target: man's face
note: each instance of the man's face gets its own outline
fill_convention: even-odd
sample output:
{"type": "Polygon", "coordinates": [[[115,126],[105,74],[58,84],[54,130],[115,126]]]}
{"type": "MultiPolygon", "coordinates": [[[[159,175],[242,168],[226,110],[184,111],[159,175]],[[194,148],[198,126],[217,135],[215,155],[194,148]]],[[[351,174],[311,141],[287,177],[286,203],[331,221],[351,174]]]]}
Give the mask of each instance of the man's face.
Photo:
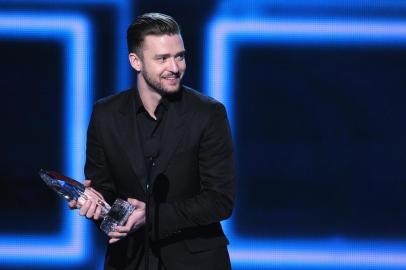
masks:
{"type": "Polygon", "coordinates": [[[163,35],[159,36],[149,35],[145,37],[141,50],[141,53],[139,71],[141,76],[137,76],[139,80],[143,80],[142,84],[144,84],[153,90],[163,95],[177,92],[180,88],[182,78],[186,69],[185,56],[185,49],[181,36],[176,34],[177,35],[163,35]]]}

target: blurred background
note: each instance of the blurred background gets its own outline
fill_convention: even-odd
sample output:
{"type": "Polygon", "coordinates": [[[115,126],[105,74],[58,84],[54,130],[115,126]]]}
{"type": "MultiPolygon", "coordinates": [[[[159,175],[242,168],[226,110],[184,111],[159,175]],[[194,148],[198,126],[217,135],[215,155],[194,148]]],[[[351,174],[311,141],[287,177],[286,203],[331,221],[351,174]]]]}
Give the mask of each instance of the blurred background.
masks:
{"type": "Polygon", "coordinates": [[[237,161],[237,202],[232,218],[223,224],[231,243],[229,248],[234,269],[406,269],[406,130],[405,125],[406,105],[406,1],[396,1],[248,0],[165,1],[161,0],[0,0],[0,88],[1,92],[0,173],[0,269],[102,269],[106,238],[91,222],[68,210],[66,204],[37,177],[40,168],[56,170],[79,180],[84,178],[85,136],[92,105],[97,99],[130,88],[134,83],[134,77],[128,64],[125,37],[127,27],[135,16],[147,12],[162,12],[173,16],[180,23],[187,52],[187,70],[184,83],[223,102],[226,106],[233,132],[237,161]]]}

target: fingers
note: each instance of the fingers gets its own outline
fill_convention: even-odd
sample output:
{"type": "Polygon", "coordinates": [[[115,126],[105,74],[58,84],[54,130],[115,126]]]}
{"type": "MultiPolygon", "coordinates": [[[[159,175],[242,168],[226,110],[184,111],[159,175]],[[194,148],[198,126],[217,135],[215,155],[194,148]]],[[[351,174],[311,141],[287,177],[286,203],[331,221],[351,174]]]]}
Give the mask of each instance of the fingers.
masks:
{"type": "Polygon", "coordinates": [[[101,193],[100,193],[96,190],[92,188],[91,187],[91,191],[99,197],[99,199],[103,199],[104,201],[104,199],[101,193]]]}
{"type": "Polygon", "coordinates": [[[122,233],[127,234],[131,231],[132,227],[130,224],[125,225],[127,226],[115,226],[115,231],[114,233],[120,234],[122,233]]]}
{"type": "Polygon", "coordinates": [[[117,231],[111,232],[107,235],[112,239],[109,239],[109,244],[112,244],[126,237],[127,236],[129,231],[130,231],[129,227],[125,226],[116,226],[115,229],[117,231]]]}
{"type": "Polygon", "coordinates": [[[131,198],[128,198],[127,201],[131,204],[135,206],[137,206],[139,201],[135,199],[131,198]]]}
{"type": "Polygon", "coordinates": [[[104,199],[102,195],[97,191],[91,187],[87,187],[85,191],[85,194],[91,197],[92,198],[93,198],[97,199],[105,201],[104,200],[104,199]]]}
{"type": "Polygon", "coordinates": [[[115,231],[108,234],[110,238],[109,240],[109,244],[112,244],[128,236],[128,234],[138,229],[143,225],[145,224],[145,203],[141,201],[132,198],[128,198],[128,202],[133,205],[134,205],[136,209],[134,211],[129,217],[125,226],[115,226],[115,231]]]}
{"type": "Polygon", "coordinates": [[[145,224],[145,211],[142,209],[136,209],[129,217],[125,225],[126,226],[116,226],[115,229],[116,232],[125,233],[130,233],[138,229],[143,225],[145,224]]]}
{"type": "Polygon", "coordinates": [[[129,234],[127,233],[115,231],[114,232],[110,232],[108,235],[109,237],[114,238],[123,238],[127,236],[129,234]]]}
{"type": "Polygon", "coordinates": [[[81,206],[79,211],[79,215],[84,216],[85,216],[90,219],[93,218],[94,220],[98,220],[100,218],[101,212],[101,207],[94,201],[90,200],[86,200],[86,202],[81,206]]]}
{"type": "Polygon", "coordinates": [[[86,188],[86,189],[85,193],[89,192],[93,195],[97,195],[95,196],[101,199],[103,199],[103,196],[97,191],[93,188],[91,186],[91,180],[84,180],[84,185],[86,188]]]}
{"type": "Polygon", "coordinates": [[[101,211],[101,207],[99,206],[97,206],[96,211],[93,217],[94,220],[98,220],[100,217],[101,211]]]}
{"type": "Polygon", "coordinates": [[[80,197],[79,196],[78,200],[70,200],[68,203],[69,208],[73,210],[74,209],[80,208],[84,203],[85,201],[85,199],[84,199],[80,197]]]}
{"type": "Polygon", "coordinates": [[[122,239],[120,238],[112,238],[109,240],[109,244],[112,244],[117,242],[122,239]]]}
{"type": "Polygon", "coordinates": [[[97,204],[93,202],[92,202],[89,207],[86,213],[86,217],[88,218],[92,218],[95,215],[96,209],[97,204]]]}
{"type": "Polygon", "coordinates": [[[72,209],[76,209],[77,207],[76,201],[74,200],[70,200],[68,204],[69,208],[72,209]]]}
{"type": "Polygon", "coordinates": [[[81,207],[79,213],[81,216],[85,216],[92,203],[92,201],[90,200],[86,200],[86,201],[81,207]]]}
{"type": "Polygon", "coordinates": [[[136,199],[132,198],[128,198],[127,201],[131,204],[137,208],[145,208],[145,203],[136,199]]]}
{"type": "Polygon", "coordinates": [[[86,187],[85,191],[85,195],[78,198],[78,202],[73,200],[69,201],[69,207],[72,209],[76,208],[80,208],[79,213],[79,215],[84,216],[88,218],[92,218],[96,220],[100,219],[101,212],[100,201],[104,201],[104,199],[102,195],[94,189],[91,186],[91,180],[85,180],[84,182],[84,186],[86,187]]]}
{"type": "Polygon", "coordinates": [[[104,201],[104,199],[102,195],[90,186],[91,186],[91,180],[86,180],[85,179],[84,184],[86,188],[85,191],[85,195],[88,195],[79,197],[77,201],[73,200],[70,200],[68,204],[69,208],[72,209],[80,208],[79,213],[79,215],[84,216],[85,216],[90,219],[91,218],[98,220],[100,217],[101,213],[101,209],[99,201],[104,201]]]}

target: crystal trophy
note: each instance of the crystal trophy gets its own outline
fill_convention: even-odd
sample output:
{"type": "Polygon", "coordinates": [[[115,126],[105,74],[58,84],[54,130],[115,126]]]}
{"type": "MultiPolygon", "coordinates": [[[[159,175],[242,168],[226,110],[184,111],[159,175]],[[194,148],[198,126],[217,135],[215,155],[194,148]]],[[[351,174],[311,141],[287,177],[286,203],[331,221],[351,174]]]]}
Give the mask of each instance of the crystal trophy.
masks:
{"type": "Polygon", "coordinates": [[[103,220],[100,226],[100,229],[107,234],[111,232],[115,231],[115,226],[121,226],[125,224],[128,218],[134,210],[136,208],[128,202],[121,199],[117,198],[112,206],[111,206],[90,189],[85,187],[84,185],[77,181],[53,171],[48,171],[41,169],[39,173],[40,176],[45,183],[58,194],[68,201],[73,200],[82,205],[88,200],[94,200],[101,208],[101,213],[100,215],[103,220]]]}

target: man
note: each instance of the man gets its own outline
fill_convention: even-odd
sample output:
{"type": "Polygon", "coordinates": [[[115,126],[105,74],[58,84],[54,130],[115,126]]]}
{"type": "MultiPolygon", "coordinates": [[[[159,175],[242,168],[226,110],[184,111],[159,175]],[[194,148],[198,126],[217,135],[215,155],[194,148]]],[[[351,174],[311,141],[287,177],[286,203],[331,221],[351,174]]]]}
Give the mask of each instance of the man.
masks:
{"type": "MultiPolygon", "coordinates": [[[[124,226],[119,226],[111,233],[105,261],[105,269],[143,269],[146,185],[149,168],[149,160],[153,159],[150,175],[151,183],[150,218],[150,250],[149,254],[150,269],[231,269],[227,246],[228,242],[219,223],[232,214],[234,195],[234,166],[232,144],[226,112],[222,104],[180,84],[186,68],[184,46],[178,24],[169,16],[157,13],[140,15],[128,29],[127,36],[130,63],[137,75],[137,87],[100,100],[95,104],[88,130],[85,172],[86,178],[91,180],[91,187],[110,204],[117,198],[127,199],[137,208],[124,226]]],[[[80,208],[80,214],[98,220],[101,211],[90,199],[80,208]]]]}

